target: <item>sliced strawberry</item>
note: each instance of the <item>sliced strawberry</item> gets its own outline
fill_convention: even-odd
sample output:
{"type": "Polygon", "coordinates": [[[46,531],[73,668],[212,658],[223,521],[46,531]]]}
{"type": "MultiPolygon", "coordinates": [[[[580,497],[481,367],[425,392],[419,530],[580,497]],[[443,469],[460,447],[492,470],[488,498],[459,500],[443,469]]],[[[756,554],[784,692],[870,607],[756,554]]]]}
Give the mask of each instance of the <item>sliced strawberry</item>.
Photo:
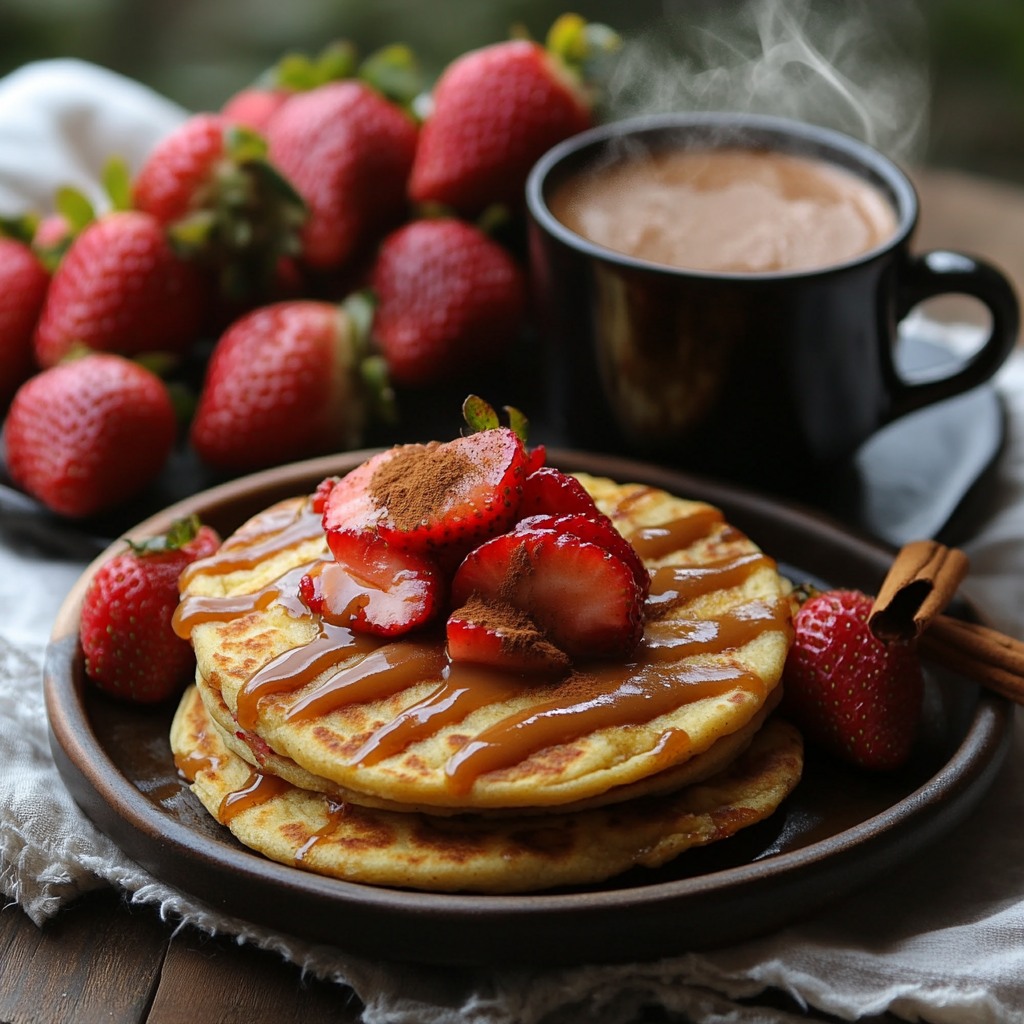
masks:
{"type": "Polygon", "coordinates": [[[518,513],[526,453],[518,437],[508,428],[498,427],[442,444],[404,446],[394,450],[390,458],[377,464],[369,481],[369,495],[376,509],[383,510],[376,522],[377,533],[400,551],[453,554],[459,557],[488,538],[509,529],[518,513]]]}
{"type": "Polygon", "coordinates": [[[338,481],[327,496],[323,511],[323,525],[326,532],[329,546],[333,549],[332,536],[340,532],[360,532],[374,529],[378,520],[384,515],[383,511],[370,495],[370,484],[377,469],[396,455],[402,449],[393,448],[374,456],[338,481]]]}
{"type": "Polygon", "coordinates": [[[300,580],[300,594],[308,607],[328,621],[361,632],[390,637],[402,634],[427,623],[439,609],[443,593],[443,575],[431,558],[399,552],[369,531],[335,534],[336,562],[326,562],[300,580]]]}
{"type": "Polygon", "coordinates": [[[328,477],[319,484],[311,498],[311,505],[313,513],[323,514],[329,497],[334,488],[339,482],[339,478],[335,477],[328,477]]]}
{"type": "Polygon", "coordinates": [[[487,602],[506,602],[525,612],[555,645],[571,656],[624,657],[634,649],[642,634],[643,597],[630,566],[605,548],[567,533],[526,527],[488,541],[468,555],[456,573],[452,586],[453,605],[463,606],[474,593],[487,602]]]}
{"type": "Polygon", "coordinates": [[[593,516],[601,515],[593,499],[579,481],[553,467],[542,466],[527,476],[523,484],[523,496],[520,511],[522,516],[547,515],[557,515],[571,513],[593,516]]]}
{"type": "Polygon", "coordinates": [[[486,602],[473,595],[468,603],[459,608],[449,617],[447,625],[448,654],[452,661],[475,662],[519,672],[544,673],[562,673],[569,668],[569,657],[546,638],[527,615],[510,604],[499,602],[486,602]]]}
{"type": "Polygon", "coordinates": [[[595,509],[595,515],[570,514],[566,515],[536,515],[521,520],[515,527],[516,532],[539,530],[550,530],[556,533],[568,533],[581,540],[599,545],[623,561],[632,571],[639,589],[645,602],[650,591],[650,575],[636,551],[632,546],[617,530],[609,518],[595,509]]]}
{"type": "Polygon", "coordinates": [[[546,462],[546,445],[540,444],[531,449],[528,454],[528,460],[525,472],[527,476],[544,466],[546,462]]]}

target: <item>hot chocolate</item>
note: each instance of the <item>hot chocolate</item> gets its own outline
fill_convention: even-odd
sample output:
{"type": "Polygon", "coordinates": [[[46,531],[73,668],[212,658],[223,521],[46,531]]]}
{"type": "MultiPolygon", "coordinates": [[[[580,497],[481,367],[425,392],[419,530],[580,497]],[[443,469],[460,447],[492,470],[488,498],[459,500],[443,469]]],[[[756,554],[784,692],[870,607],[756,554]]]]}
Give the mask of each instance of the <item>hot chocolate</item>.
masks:
{"type": "Polygon", "coordinates": [[[787,272],[826,267],[847,261],[878,246],[897,232],[896,212],[881,191],[858,175],[823,161],[772,151],[727,148],[669,150],[583,172],[562,183],[548,199],[553,215],[573,231],[605,247],[646,261],[692,270],[748,273],[787,272]]]}

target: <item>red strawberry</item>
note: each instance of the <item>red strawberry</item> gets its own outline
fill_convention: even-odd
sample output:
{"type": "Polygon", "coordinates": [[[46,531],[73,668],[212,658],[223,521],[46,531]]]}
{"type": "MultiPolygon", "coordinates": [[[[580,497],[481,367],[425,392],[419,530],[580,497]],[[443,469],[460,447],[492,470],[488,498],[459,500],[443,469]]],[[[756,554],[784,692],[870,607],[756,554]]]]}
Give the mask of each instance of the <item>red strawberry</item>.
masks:
{"type": "Polygon", "coordinates": [[[270,292],[277,279],[279,260],[299,253],[298,232],[306,213],[301,199],[275,169],[265,161],[266,144],[262,137],[218,114],[196,114],[160,141],[150,154],[134,184],[134,206],[153,216],[168,230],[180,254],[218,271],[221,295],[233,300],[270,292]]]}
{"type": "Polygon", "coordinates": [[[330,81],[351,76],[355,72],[357,55],[354,46],[346,41],[336,41],[327,45],[315,58],[299,53],[288,53],[275,65],[262,74],[256,84],[240,91],[226,102],[221,112],[229,120],[261,132],[265,130],[270,120],[294,93],[313,89],[330,81]]]}
{"type": "Polygon", "coordinates": [[[302,232],[303,258],[308,265],[321,271],[340,267],[366,243],[401,219],[406,209],[405,186],[414,155],[418,132],[415,122],[405,112],[360,81],[333,82],[291,97],[274,117],[267,128],[271,159],[305,199],[311,215],[302,232]]]}
{"type": "Polygon", "coordinates": [[[91,580],[83,601],[80,632],[87,677],[99,688],[116,696],[144,703],[158,702],[182,690],[194,672],[195,662],[190,644],[173,633],[171,619],[179,600],[178,577],[188,563],[214,553],[221,542],[214,531],[193,519],[176,523],[168,535],[118,555],[103,564],[91,580]]]}
{"type": "Polygon", "coordinates": [[[322,302],[291,301],[260,308],[237,320],[219,340],[212,355],[191,430],[191,441],[198,454],[212,466],[236,469],[254,469],[358,445],[364,419],[364,401],[360,374],[361,340],[353,318],[343,308],[322,302]]]}
{"type": "Polygon", "coordinates": [[[494,202],[522,206],[525,180],[535,161],[554,144],[591,126],[590,102],[577,74],[568,64],[587,55],[586,27],[581,18],[573,20],[569,38],[560,28],[570,23],[563,18],[552,28],[548,50],[533,41],[517,40],[494,45],[460,56],[443,73],[433,92],[433,111],[424,125],[408,189],[413,201],[441,203],[472,215],[494,202]]]}
{"type": "Polygon", "coordinates": [[[882,770],[898,767],[909,755],[921,707],[923,686],[920,663],[913,646],[902,644],[884,645],[871,634],[867,622],[873,599],[859,592],[839,590],[822,593],[808,600],[794,618],[795,640],[786,663],[784,709],[809,736],[840,757],[861,767],[882,770]]]}
{"type": "Polygon", "coordinates": [[[30,376],[34,368],[32,352],[32,336],[45,298],[49,280],[49,274],[28,246],[11,238],[0,237],[0,407],[6,407],[17,388],[30,376]]]}
{"type": "Polygon", "coordinates": [[[449,616],[446,629],[448,654],[452,661],[475,662],[519,672],[538,673],[562,673],[569,668],[569,657],[548,641],[526,614],[508,603],[488,603],[473,595],[468,602],[449,616]]]}
{"type": "Polygon", "coordinates": [[[396,383],[413,386],[430,384],[471,369],[506,350],[519,336],[525,312],[526,290],[522,272],[508,253],[478,229],[455,219],[420,220],[401,228],[384,241],[371,279],[379,301],[373,330],[387,360],[390,373],[396,383]]]}
{"type": "Polygon", "coordinates": [[[233,123],[242,125],[258,132],[264,132],[271,119],[292,95],[291,90],[276,87],[266,88],[255,86],[242,90],[230,98],[223,106],[221,112],[224,117],[233,123]]]}
{"type": "Polygon", "coordinates": [[[303,577],[300,582],[300,594],[309,608],[334,624],[348,626],[357,631],[384,636],[400,635],[428,622],[439,609],[444,589],[443,575],[434,561],[426,556],[400,552],[369,532],[333,535],[332,548],[336,561],[322,563],[317,570],[303,577]]]}
{"type": "Polygon", "coordinates": [[[488,603],[507,602],[527,614],[552,643],[571,656],[626,658],[640,641],[643,630],[643,599],[630,566],[600,545],[579,539],[571,533],[525,527],[492,539],[470,553],[459,568],[452,582],[452,605],[458,609],[475,594],[488,603]]]}
{"type": "Polygon", "coordinates": [[[519,437],[509,428],[496,427],[442,444],[402,446],[380,454],[342,480],[330,493],[324,516],[324,526],[333,551],[338,535],[372,530],[397,550],[418,553],[444,553],[446,562],[461,556],[480,542],[511,527],[519,505],[520,482],[526,455],[519,437]]]}
{"type": "Polygon", "coordinates": [[[181,262],[171,249],[157,220],[144,212],[114,212],[88,225],[74,240],[53,278],[34,337],[35,357],[42,367],[54,366],[78,343],[96,350],[118,352],[129,355],[157,351],[183,352],[194,340],[203,316],[204,287],[196,269],[181,262]]]}
{"type": "Polygon", "coordinates": [[[529,459],[526,470],[528,476],[545,465],[547,455],[546,446],[542,444],[536,446],[528,453],[529,459]]]}
{"type": "Polygon", "coordinates": [[[172,448],[176,431],[175,413],[163,382],[148,370],[119,356],[95,354],[46,370],[23,385],[13,400],[5,427],[7,466],[13,480],[53,510],[67,516],[80,517],[110,509],[137,493],[159,473],[172,448]]]}
{"type": "Polygon", "coordinates": [[[643,601],[647,599],[650,588],[650,575],[636,551],[632,546],[617,530],[608,517],[595,508],[593,514],[536,515],[520,519],[515,528],[515,532],[549,530],[558,533],[567,533],[581,540],[596,544],[608,551],[624,562],[631,570],[643,601]]]}
{"type": "Polygon", "coordinates": [[[589,516],[601,516],[593,499],[579,481],[553,467],[541,466],[526,477],[523,484],[522,516],[545,515],[556,515],[574,513],[589,516]]]}

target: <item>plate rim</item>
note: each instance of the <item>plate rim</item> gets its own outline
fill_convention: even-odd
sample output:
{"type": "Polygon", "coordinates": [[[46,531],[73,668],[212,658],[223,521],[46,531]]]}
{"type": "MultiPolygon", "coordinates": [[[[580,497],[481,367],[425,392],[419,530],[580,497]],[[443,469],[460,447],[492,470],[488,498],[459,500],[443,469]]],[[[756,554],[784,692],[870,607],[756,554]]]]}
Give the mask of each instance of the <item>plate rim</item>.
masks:
{"type": "MultiPolygon", "coordinates": [[[[204,901],[187,884],[151,867],[148,843],[174,849],[184,865],[195,862],[317,899],[325,898],[406,920],[437,914],[466,923],[499,915],[561,917],[627,910],[635,912],[674,901],[713,897],[726,890],[755,891],[825,862],[839,862],[872,850],[886,837],[902,842],[910,854],[956,822],[937,827],[933,819],[953,800],[966,816],[993,779],[1009,744],[1013,705],[1007,699],[980,690],[969,729],[947,764],[917,789],[883,811],[842,832],[793,851],[706,874],[627,888],[583,892],[498,895],[433,893],[385,888],[321,876],[272,861],[254,852],[226,847],[172,819],[120,772],[91,728],[80,683],[74,681],[79,609],[88,581],[101,563],[124,546],[116,541],[85,569],[61,606],[47,648],[44,669],[44,690],[52,750],[62,777],[84,812],[124,850],[155,875],[204,901]],[[909,828],[916,822],[925,826],[923,837],[909,828]]],[[[893,551],[814,511],[735,486],[628,459],[552,448],[548,462],[686,492],[690,487],[713,503],[777,514],[797,527],[811,526],[824,537],[838,540],[884,571],[893,551]]],[[[247,476],[193,495],[151,516],[128,533],[136,537],[161,529],[173,518],[306,480],[349,471],[379,449],[369,449],[300,462],[247,476]]],[[[470,957],[428,956],[436,963],[481,963],[470,952],[470,957]]],[[[236,908],[227,909],[233,916],[250,919],[236,908]]]]}

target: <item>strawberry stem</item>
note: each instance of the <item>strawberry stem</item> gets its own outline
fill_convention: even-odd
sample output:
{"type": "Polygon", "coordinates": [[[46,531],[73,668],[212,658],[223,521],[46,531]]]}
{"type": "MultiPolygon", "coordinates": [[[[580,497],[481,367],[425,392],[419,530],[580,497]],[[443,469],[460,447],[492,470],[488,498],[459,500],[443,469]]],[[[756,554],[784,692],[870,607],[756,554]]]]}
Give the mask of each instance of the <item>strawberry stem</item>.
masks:
{"type": "Polygon", "coordinates": [[[129,538],[123,538],[135,554],[143,556],[149,554],[180,549],[196,537],[201,526],[201,522],[197,514],[193,514],[188,517],[173,522],[167,533],[137,542],[129,538]]]}

